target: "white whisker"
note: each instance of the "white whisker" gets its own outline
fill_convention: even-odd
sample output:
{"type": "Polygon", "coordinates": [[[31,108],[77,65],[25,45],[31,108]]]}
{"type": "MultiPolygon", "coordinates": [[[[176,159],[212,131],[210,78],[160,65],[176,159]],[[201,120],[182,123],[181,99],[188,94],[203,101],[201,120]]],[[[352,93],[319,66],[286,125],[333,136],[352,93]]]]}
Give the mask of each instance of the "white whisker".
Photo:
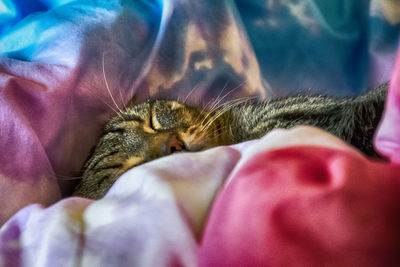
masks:
{"type": "MultiPolygon", "coordinates": [[[[205,108],[203,109],[209,109],[209,112],[203,120],[201,124],[203,124],[205,120],[209,119],[208,118],[213,112],[215,110],[226,104],[227,103],[222,103],[220,106],[220,104],[225,98],[233,92],[240,88],[241,86],[247,82],[247,80],[244,80],[238,85],[223,96],[221,97],[220,97],[223,92],[228,84],[227,82],[224,87],[221,91],[217,98],[215,100],[211,101],[203,107],[205,108]],[[208,108],[208,105],[210,105],[210,108],[208,108]]],[[[241,99],[243,98],[238,98],[241,99]]],[[[237,100],[232,100],[235,101],[237,100]]]]}
{"type": "Polygon", "coordinates": [[[212,105],[210,107],[211,112],[227,95],[225,95],[225,96],[221,98],[222,93],[224,92],[226,88],[229,83],[229,82],[230,81],[226,82],[223,88],[220,92],[219,94],[212,105]]]}
{"type": "MultiPolygon", "coordinates": [[[[242,103],[244,103],[252,99],[257,98],[255,97],[242,97],[244,98],[240,98],[224,103],[222,107],[222,109],[220,105],[220,110],[214,115],[211,118],[201,129],[201,131],[204,131],[205,130],[212,125],[212,123],[226,112],[232,108],[233,106],[238,105],[242,103]]],[[[204,123],[204,119],[203,122],[201,123],[204,123]]]]}
{"type": "Polygon", "coordinates": [[[92,94],[93,92],[93,96],[94,96],[100,100],[115,113],[119,113],[118,112],[117,109],[116,111],[114,107],[105,101],[102,97],[95,93],[91,90],[89,90],[92,94]]]}
{"type": "Polygon", "coordinates": [[[186,104],[186,103],[188,99],[191,95],[199,86],[199,84],[197,84],[197,86],[196,84],[192,90],[191,88],[191,90],[185,98],[182,103],[185,104],[186,104]]]}
{"type": "Polygon", "coordinates": [[[126,101],[123,96],[122,93],[121,87],[119,85],[118,90],[119,88],[119,93],[120,99],[124,109],[126,109],[126,101]]]}
{"type": "MultiPolygon", "coordinates": [[[[232,89],[223,96],[222,97],[216,104],[218,105],[223,100],[232,93],[240,88],[242,88],[240,87],[248,81],[246,80],[243,81],[236,86],[236,87],[232,89]]],[[[225,90],[223,89],[220,94],[225,90]]],[[[213,108],[218,108],[218,106],[217,106],[213,108]]]]}
{"type": "Polygon", "coordinates": [[[104,53],[103,51],[102,58],[102,66],[103,76],[107,90],[108,90],[109,95],[111,98],[114,104],[121,113],[122,111],[120,107],[119,107],[114,98],[112,95],[110,88],[108,84],[105,72],[104,57],[104,53]]]}

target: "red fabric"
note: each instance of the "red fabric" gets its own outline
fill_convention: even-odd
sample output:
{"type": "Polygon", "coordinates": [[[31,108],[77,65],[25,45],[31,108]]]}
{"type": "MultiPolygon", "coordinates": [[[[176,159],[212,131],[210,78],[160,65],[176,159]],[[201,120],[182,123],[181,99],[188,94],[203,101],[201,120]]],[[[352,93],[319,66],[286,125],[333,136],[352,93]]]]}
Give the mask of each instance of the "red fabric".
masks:
{"type": "Polygon", "coordinates": [[[400,266],[400,167],[386,163],[373,162],[356,153],[319,147],[290,147],[260,153],[247,162],[236,174],[231,181],[219,194],[214,204],[204,232],[199,251],[200,266],[400,266]]]}

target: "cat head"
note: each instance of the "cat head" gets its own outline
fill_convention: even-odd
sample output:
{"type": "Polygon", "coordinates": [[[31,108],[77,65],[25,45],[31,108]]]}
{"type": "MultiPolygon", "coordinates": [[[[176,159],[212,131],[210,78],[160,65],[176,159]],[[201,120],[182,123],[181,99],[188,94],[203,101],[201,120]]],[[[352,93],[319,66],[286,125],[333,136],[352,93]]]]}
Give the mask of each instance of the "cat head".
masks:
{"type": "Polygon", "coordinates": [[[103,139],[107,139],[111,138],[114,142],[118,140],[118,147],[121,152],[132,154],[146,161],[180,151],[197,151],[209,148],[218,145],[218,140],[215,135],[209,133],[213,129],[212,125],[205,125],[213,115],[204,110],[182,104],[175,101],[161,100],[149,100],[144,103],[130,106],[116,116],[106,125],[103,139]]]}
{"type": "Polygon", "coordinates": [[[151,100],[135,105],[130,105],[111,119],[105,127],[104,133],[94,151],[92,155],[85,164],[83,178],[75,191],[75,195],[82,195],[87,197],[96,198],[102,197],[115,180],[123,173],[133,167],[148,161],[173,153],[185,151],[189,152],[202,150],[226,143],[221,132],[221,118],[217,110],[211,111],[182,104],[175,101],[161,100],[151,100]]]}

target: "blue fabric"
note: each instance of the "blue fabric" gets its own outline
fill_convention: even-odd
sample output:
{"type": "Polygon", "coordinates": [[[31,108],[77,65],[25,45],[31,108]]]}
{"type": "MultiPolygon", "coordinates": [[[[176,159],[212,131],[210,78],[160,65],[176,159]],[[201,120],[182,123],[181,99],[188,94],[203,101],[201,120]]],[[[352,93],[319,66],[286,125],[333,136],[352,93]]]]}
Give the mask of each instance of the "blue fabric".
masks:
{"type": "MultiPolygon", "coordinates": [[[[279,1],[237,0],[236,4],[260,64],[261,70],[263,75],[273,88],[279,88],[281,95],[292,94],[302,88],[318,88],[320,93],[333,92],[338,95],[349,95],[357,94],[364,89],[374,87],[385,80],[389,80],[388,73],[381,73],[372,67],[376,64],[376,55],[387,53],[393,54],[397,49],[399,41],[399,25],[391,25],[380,13],[377,6],[371,1],[345,0],[330,1],[318,0],[288,1],[279,1]]],[[[394,56],[385,63],[393,67],[394,56]]]]}
{"type": "MultiPolygon", "coordinates": [[[[223,1],[219,2],[205,1],[197,11],[208,18],[203,23],[212,30],[228,9],[235,10],[236,15],[242,23],[257,58],[264,85],[272,96],[281,96],[295,94],[302,92],[342,95],[355,95],[388,79],[389,71],[393,66],[394,60],[386,58],[387,54],[392,54],[396,51],[399,41],[399,25],[390,23],[383,17],[375,0],[358,2],[353,0],[324,1],[320,0],[282,1],[236,0],[235,2],[223,1]],[[381,66],[382,58],[385,58],[385,66],[381,66]]],[[[89,31],[95,31],[86,24],[92,19],[92,26],[97,20],[97,15],[101,14],[103,21],[116,19],[120,10],[125,10],[133,17],[146,17],[146,20],[155,22],[150,30],[156,32],[171,25],[165,20],[160,26],[156,23],[161,20],[164,4],[174,6],[172,21],[181,21],[188,16],[187,22],[195,20],[198,15],[177,8],[179,1],[106,1],[38,0],[29,1],[17,0],[1,0],[1,21],[0,32],[3,36],[0,40],[0,53],[5,53],[14,58],[28,61],[35,59],[34,55],[49,47],[54,47],[51,43],[56,36],[78,38],[77,34],[70,32],[70,27],[59,29],[66,19],[80,24],[89,31]],[[153,14],[141,12],[141,6],[153,6],[160,11],[153,14]],[[69,2],[80,10],[64,8],[69,2]],[[45,31],[46,35],[38,34],[45,31]]],[[[69,46],[82,45],[82,42],[74,40],[69,46]]],[[[190,8],[197,6],[189,2],[181,5],[190,8]]],[[[179,47],[170,47],[168,51],[173,51],[179,47]]],[[[137,49],[147,50],[146,45],[137,49]]],[[[181,23],[182,31],[187,27],[181,23]]]]}
{"type": "Polygon", "coordinates": [[[38,12],[44,11],[48,9],[48,6],[43,1],[33,0],[0,0],[0,34],[5,33],[14,25],[22,19],[28,15],[33,13],[38,12]]]}

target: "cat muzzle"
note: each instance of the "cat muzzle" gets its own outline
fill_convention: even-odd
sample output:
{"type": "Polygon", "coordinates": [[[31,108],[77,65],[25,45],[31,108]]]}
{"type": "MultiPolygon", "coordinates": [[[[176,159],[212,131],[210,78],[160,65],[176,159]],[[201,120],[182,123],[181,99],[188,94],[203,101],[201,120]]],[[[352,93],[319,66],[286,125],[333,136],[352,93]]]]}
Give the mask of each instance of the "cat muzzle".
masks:
{"type": "Polygon", "coordinates": [[[185,144],[182,140],[180,140],[176,134],[172,134],[168,139],[166,143],[163,147],[163,153],[167,155],[170,154],[177,152],[183,151],[187,150],[185,144]]]}

